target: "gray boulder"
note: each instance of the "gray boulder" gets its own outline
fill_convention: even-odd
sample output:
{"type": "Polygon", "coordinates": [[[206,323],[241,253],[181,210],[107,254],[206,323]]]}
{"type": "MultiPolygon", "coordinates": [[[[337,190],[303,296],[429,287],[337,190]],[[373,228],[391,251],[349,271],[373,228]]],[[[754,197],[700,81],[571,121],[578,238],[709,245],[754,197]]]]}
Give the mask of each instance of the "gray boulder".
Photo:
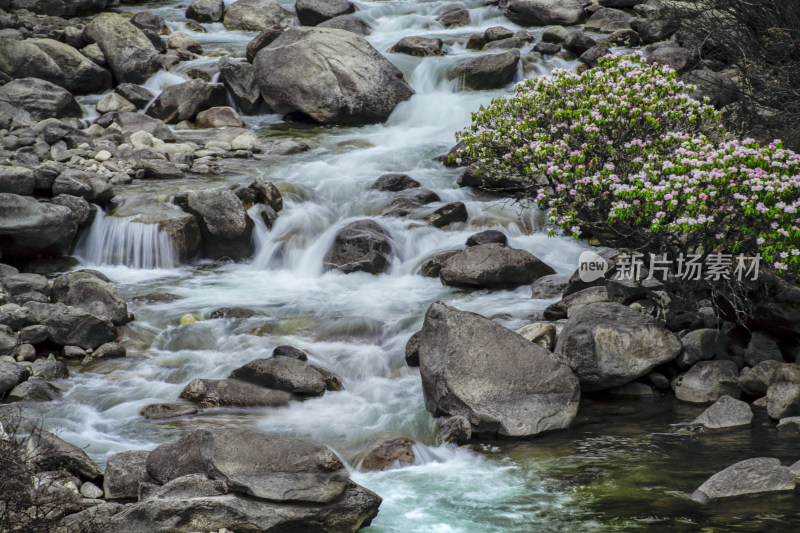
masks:
{"type": "Polygon", "coordinates": [[[116,325],[120,325],[128,321],[128,312],[125,300],[111,284],[87,272],[71,272],[57,277],[53,282],[51,293],[53,301],[62,303],[85,311],[97,317],[108,319],[116,325]]]}
{"type": "Polygon", "coordinates": [[[560,297],[570,280],[570,275],[554,274],[540,277],[531,284],[531,297],[535,299],[550,299],[560,297]]]}
{"type": "Polygon", "coordinates": [[[426,407],[435,417],[459,415],[468,419],[474,432],[520,437],[568,427],[576,413],[580,396],[580,386],[573,372],[553,354],[494,322],[479,315],[458,310],[436,301],[428,309],[419,339],[420,370],[426,407]]]}
{"type": "Polygon", "coordinates": [[[50,288],[49,281],[43,276],[35,274],[13,274],[4,277],[2,280],[2,286],[4,291],[13,302],[21,305],[30,300],[50,302],[50,288]]]}
{"type": "Polygon", "coordinates": [[[300,27],[292,27],[259,52],[254,63],[257,80],[262,96],[269,106],[278,113],[301,113],[320,123],[371,123],[385,120],[399,103],[410,98],[414,91],[403,79],[403,74],[364,39],[354,33],[342,30],[300,27]]]}
{"type": "Polygon", "coordinates": [[[293,20],[293,14],[271,0],[238,0],[229,6],[224,15],[224,25],[229,30],[261,31],[275,25],[285,28],[291,25],[293,20]]]}
{"type": "Polygon", "coordinates": [[[258,52],[267,46],[283,33],[284,28],[278,25],[274,25],[259,32],[246,46],[246,61],[252,64],[258,52]]]}
{"type": "Polygon", "coordinates": [[[390,51],[394,53],[400,53],[419,57],[438,56],[445,55],[442,50],[443,42],[441,39],[412,36],[410,37],[404,37],[393,46],[390,51]]]}
{"type": "Polygon", "coordinates": [[[765,360],[752,367],[746,367],[741,370],[739,377],[739,388],[746,394],[753,396],[763,396],[767,393],[768,387],[776,370],[784,364],[774,360],[765,360]]]}
{"type": "Polygon", "coordinates": [[[0,248],[4,254],[19,259],[32,258],[38,255],[60,255],[69,251],[77,232],[77,221],[72,211],[64,206],[38,202],[34,198],[5,193],[0,193],[0,248]]]}
{"type": "Polygon", "coordinates": [[[289,403],[293,398],[291,393],[266,388],[239,380],[233,379],[216,380],[196,379],[190,382],[181,393],[179,398],[196,404],[202,407],[280,407],[289,403]]]}
{"type": "Polygon", "coordinates": [[[692,421],[691,425],[700,425],[707,429],[717,429],[748,425],[752,422],[753,416],[752,408],[745,402],[726,395],[723,396],[692,421]]]}
{"type": "Polygon", "coordinates": [[[378,471],[387,470],[396,465],[413,465],[416,459],[413,448],[414,440],[402,434],[388,433],[379,435],[369,440],[360,452],[356,454],[351,463],[358,466],[361,471],[378,471]]]}
{"type": "Polygon", "coordinates": [[[203,241],[203,253],[207,258],[218,259],[224,257],[229,257],[233,259],[242,259],[253,254],[253,247],[252,235],[254,224],[245,211],[241,202],[234,192],[228,189],[207,189],[199,191],[178,194],[173,201],[188,213],[194,215],[199,225],[203,241]]]}
{"type": "Polygon", "coordinates": [[[285,391],[302,396],[320,396],[326,391],[326,384],[322,375],[305,362],[291,357],[275,357],[268,359],[256,359],[235,370],[230,374],[229,378],[237,379],[268,388],[285,391]]]}
{"type": "Polygon", "coordinates": [[[683,347],[682,351],[677,360],[680,367],[684,368],[688,368],[698,361],[715,359],[725,357],[727,347],[731,340],[721,331],[717,329],[705,328],[692,331],[683,336],[681,340],[683,347]]]}
{"type": "Polygon", "coordinates": [[[346,487],[347,476],[342,463],[333,452],[321,445],[299,440],[271,437],[250,429],[235,429],[204,427],[189,432],[177,441],[159,446],[148,455],[146,466],[148,474],[162,484],[188,474],[204,474],[213,479],[224,481],[232,491],[243,493],[257,498],[275,501],[296,501],[326,503],[341,495],[346,487]]]}
{"type": "Polygon", "coordinates": [[[651,317],[617,303],[607,302],[587,304],[572,313],[557,342],[555,352],[577,374],[583,391],[595,391],[623,385],[647,374],[657,366],[673,360],[681,350],[680,340],[651,317]]]}
{"type": "Polygon", "coordinates": [[[53,181],[52,192],[54,196],[65,194],[79,197],[84,199],[88,202],[104,205],[113,198],[114,192],[110,184],[103,178],[96,174],[75,169],[66,169],[53,181]]]}
{"type": "Polygon", "coordinates": [[[437,444],[452,443],[460,445],[465,443],[471,439],[472,435],[472,427],[469,421],[464,416],[454,416],[450,417],[441,417],[436,420],[436,440],[437,444]]]}
{"type": "Polygon", "coordinates": [[[755,366],[764,361],[771,360],[779,362],[783,362],[784,358],[777,342],[762,332],[758,331],[753,333],[745,351],[745,362],[750,366],[755,366]]]}
{"type": "Polygon", "coordinates": [[[49,340],[61,346],[78,346],[84,349],[94,349],[105,343],[113,341],[116,337],[117,333],[116,329],[111,321],[93,315],[83,310],[68,306],[61,303],[53,304],[34,302],[27,302],[26,307],[30,308],[31,314],[35,321],[47,327],[49,340]]]}
{"type": "Polygon", "coordinates": [[[211,84],[199,79],[194,79],[189,81],[165,88],[161,93],[146,110],[147,115],[164,121],[170,124],[174,124],[184,120],[193,121],[200,112],[213,107],[225,106],[228,102],[224,87],[219,84],[211,84]]]}
{"type": "Polygon", "coordinates": [[[256,112],[259,106],[263,101],[256,80],[256,75],[252,64],[244,61],[234,61],[227,57],[221,59],[218,64],[220,75],[220,79],[232,97],[237,106],[246,114],[252,114],[256,112]]]}
{"type": "Polygon", "coordinates": [[[119,533],[187,533],[210,530],[249,531],[323,531],[333,533],[350,533],[367,526],[377,514],[381,498],[367,489],[348,481],[339,499],[327,504],[308,503],[296,504],[258,500],[236,494],[190,498],[155,498],[136,503],[102,522],[108,531],[119,533]]]}
{"type": "Polygon", "coordinates": [[[420,187],[420,183],[409,176],[405,174],[397,173],[391,173],[380,176],[370,187],[370,189],[392,192],[399,192],[404,190],[418,188],[420,187]]]}
{"type": "Polygon", "coordinates": [[[463,202],[451,202],[437,209],[431,214],[427,218],[431,225],[439,228],[443,228],[453,223],[464,222],[468,221],[468,212],[466,206],[463,202]]]}
{"type": "Polygon", "coordinates": [[[48,118],[67,118],[71,117],[80,118],[82,114],[82,110],[72,95],[66,90],[48,81],[36,78],[22,78],[10,82],[0,87],[0,102],[4,102],[25,111],[36,121],[48,118]]]}
{"type": "Polygon", "coordinates": [[[22,401],[37,402],[52,401],[61,397],[61,390],[55,386],[40,378],[33,377],[18,385],[14,389],[9,392],[7,397],[8,401],[22,401]]]}
{"type": "Polygon", "coordinates": [[[69,194],[58,194],[50,201],[55,205],[61,205],[70,209],[74,215],[79,228],[87,227],[95,218],[97,211],[97,207],[83,198],[69,194]]]}
{"type": "Polygon", "coordinates": [[[746,496],[753,496],[770,493],[794,490],[796,484],[795,475],[789,468],[781,465],[780,459],[761,457],[744,460],[734,464],[712,476],[691,494],[690,498],[700,503],[709,503],[728,498],[746,496]]]}
{"type": "Polygon", "coordinates": [[[465,88],[473,90],[484,90],[500,88],[512,82],[517,72],[520,55],[519,50],[510,50],[504,53],[492,54],[484,54],[474,58],[459,61],[447,69],[446,75],[449,80],[458,80],[465,88]]]}
{"type": "Polygon", "coordinates": [[[584,306],[594,303],[605,302],[609,302],[609,295],[606,286],[597,286],[580,290],[566,296],[559,301],[548,306],[543,313],[543,317],[547,320],[557,320],[567,318],[573,313],[584,306]]]}
{"type": "Polygon", "coordinates": [[[351,32],[365,37],[371,33],[371,26],[362,18],[360,16],[351,14],[352,15],[343,15],[328,20],[318,25],[319,28],[323,28],[338,29],[351,32]]]}
{"type": "Polygon", "coordinates": [[[583,8],[583,4],[576,0],[511,0],[506,4],[504,15],[512,21],[525,26],[542,26],[555,25],[566,26],[580,24],[586,21],[587,15],[583,8]]]}
{"type": "Polygon", "coordinates": [[[115,88],[115,93],[135,105],[137,109],[142,109],[148,105],[152,101],[155,96],[146,88],[130,83],[123,83],[115,88]]]}
{"type": "Polygon", "coordinates": [[[195,414],[199,411],[197,407],[193,405],[181,404],[152,404],[145,407],[140,413],[144,417],[149,419],[160,420],[175,418],[195,414]]]}
{"type": "Polygon", "coordinates": [[[295,10],[298,18],[302,26],[314,26],[338,16],[354,13],[356,9],[354,4],[348,0],[296,0],[295,5],[295,10]]]}
{"type": "Polygon", "coordinates": [[[603,8],[593,13],[589,18],[585,26],[587,30],[610,34],[616,31],[625,30],[631,31],[630,23],[635,17],[619,9],[603,8]]]}
{"type": "Polygon", "coordinates": [[[193,0],[191,4],[187,8],[185,14],[186,18],[203,23],[220,22],[223,18],[225,7],[223,0],[193,0]]]}
{"type": "Polygon", "coordinates": [[[64,73],[59,65],[46,53],[29,40],[19,40],[4,38],[0,38],[0,73],[11,79],[28,78],[35,78],[47,81],[60,86],[64,86],[64,73]]]}
{"type": "Polygon", "coordinates": [[[26,42],[31,42],[51,58],[60,68],[63,73],[63,83],[58,83],[73,94],[86,94],[103,92],[111,88],[112,82],[112,77],[110,72],[94,63],[70,45],[51,39],[31,39],[26,42]]]}
{"type": "Polygon", "coordinates": [[[469,247],[446,260],[440,272],[440,278],[445,285],[478,288],[505,288],[531,284],[538,277],[556,273],[553,269],[528,252],[508,247],[501,244],[494,243],[469,247]]]}
{"type": "Polygon", "coordinates": [[[26,380],[30,377],[30,371],[25,367],[12,362],[0,360],[0,396],[4,396],[18,385],[26,380]]]}
{"type": "Polygon", "coordinates": [[[350,273],[360,271],[376,274],[385,272],[390,269],[394,248],[391,236],[383,226],[371,220],[359,220],[350,223],[338,231],[334,240],[324,259],[324,269],[336,269],[345,273],[350,273]]]}
{"type": "Polygon", "coordinates": [[[37,465],[42,470],[58,470],[62,468],[73,475],[78,476],[81,480],[96,481],[102,477],[103,473],[94,461],[88,456],[84,450],[61,439],[52,433],[42,430],[37,430],[29,438],[26,444],[26,458],[37,465]]]}
{"type": "Polygon", "coordinates": [[[103,484],[104,498],[108,500],[134,500],[138,498],[140,484],[154,481],[147,472],[146,463],[150,451],[125,451],[110,456],[107,461],[103,484]]]}
{"type": "Polygon", "coordinates": [[[33,194],[34,189],[36,182],[33,170],[24,167],[16,166],[0,166],[0,193],[8,193],[17,195],[28,196],[33,194]]]}
{"type": "Polygon", "coordinates": [[[740,396],[741,392],[738,386],[738,369],[734,361],[699,361],[690,370],[674,379],[672,385],[675,395],[679,400],[694,403],[708,403],[713,402],[726,395],[736,398],[740,396]]]}
{"type": "Polygon", "coordinates": [[[648,63],[658,63],[669,67],[679,72],[684,71],[692,58],[692,53],[689,49],[681,47],[677,42],[668,41],[655,43],[647,46],[643,49],[644,56],[648,63]]]}
{"type": "Polygon", "coordinates": [[[122,83],[128,82],[137,84],[142,83],[161,68],[157,50],[145,33],[120,15],[115,13],[104,13],[94,18],[84,29],[84,35],[90,42],[94,42],[100,47],[117,82],[122,83]]]}
{"type": "Polygon", "coordinates": [[[69,376],[68,369],[64,363],[55,359],[55,358],[52,354],[46,359],[38,359],[34,361],[31,369],[33,377],[40,377],[45,380],[65,379],[69,376]]]}
{"type": "Polygon", "coordinates": [[[469,236],[465,244],[468,247],[495,243],[505,245],[509,244],[507,237],[503,232],[496,230],[486,230],[469,236]]]}
{"type": "Polygon", "coordinates": [[[767,391],[767,411],[770,418],[777,420],[786,417],[800,415],[800,365],[794,364],[784,364],[776,369],[769,383],[767,391]]]}

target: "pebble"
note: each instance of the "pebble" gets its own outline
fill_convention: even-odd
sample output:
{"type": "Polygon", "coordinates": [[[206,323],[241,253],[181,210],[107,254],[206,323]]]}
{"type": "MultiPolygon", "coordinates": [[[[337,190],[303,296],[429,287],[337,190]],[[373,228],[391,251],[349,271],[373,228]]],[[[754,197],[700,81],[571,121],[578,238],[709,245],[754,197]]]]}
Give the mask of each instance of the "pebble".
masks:
{"type": "Polygon", "coordinates": [[[94,159],[99,162],[105,162],[109,160],[112,156],[112,155],[109,151],[105,150],[101,150],[95,155],[94,159]]]}

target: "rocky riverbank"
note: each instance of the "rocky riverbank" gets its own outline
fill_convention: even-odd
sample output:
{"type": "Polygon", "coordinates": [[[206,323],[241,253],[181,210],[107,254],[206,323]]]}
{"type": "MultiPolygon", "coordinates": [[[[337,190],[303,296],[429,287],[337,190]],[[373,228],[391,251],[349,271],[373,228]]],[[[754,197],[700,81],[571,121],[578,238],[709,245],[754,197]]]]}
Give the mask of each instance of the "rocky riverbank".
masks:
{"type": "MultiPolygon", "coordinates": [[[[584,500],[564,501],[595,483],[582,465],[564,474],[550,463],[585,456],[561,447],[624,449],[636,464],[652,460],[643,450],[667,434],[688,450],[736,438],[736,451],[657,484],[633,480],[637,521],[658,515],[692,516],[744,495],[794,493],[799,458],[783,445],[800,428],[800,367],[797,363],[797,289],[770,279],[772,298],[746,324],[719,319],[709,300],[686,312],[665,311],[663,286],[616,278],[617,250],[599,250],[612,265],[605,277],[585,284],[575,270],[578,255],[588,244],[537,234],[542,214],[500,206],[495,193],[511,183],[485,183],[469,169],[442,166],[454,133],[477,107],[506,92],[514,81],[561,67],[589,69],[608,51],[640,46],[646,58],[673,67],[723,107],[732,72],[695,54],[668,2],[540,0],[435,5],[199,0],[188,5],[131,4],[102,0],[0,1],[0,395],[3,401],[0,452],[13,458],[15,493],[0,478],[4,520],[28,520],[48,531],[346,531],[515,530],[544,519],[542,529],[563,529],[575,519],[554,510],[567,507],[613,522],[584,500]],[[654,509],[645,490],[657,491],[664,508],[654,509]],[[488,486],[491,496],[474,495],[468,486],[488,486]]],[[[656,456],[659,469],[672,472],[675,465],[656,456]]]]}

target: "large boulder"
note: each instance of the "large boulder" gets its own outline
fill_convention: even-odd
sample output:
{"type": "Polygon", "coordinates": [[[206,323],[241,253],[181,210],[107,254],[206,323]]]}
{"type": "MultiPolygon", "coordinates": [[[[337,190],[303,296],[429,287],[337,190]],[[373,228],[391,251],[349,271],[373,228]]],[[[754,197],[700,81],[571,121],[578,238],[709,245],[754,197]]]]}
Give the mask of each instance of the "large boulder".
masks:
{"type": "Polygon", "coordinates": [[[187,8],[185,14],[186,18],[204,23],[220,22],[223,18],[225,7],[223,0],[193,0],[191,4],[187,8]]]}
{"type": "Polygon", "coordinates": [[[33,170],[28,168],[17,166],[0,166],[0,193],[9,193],[19,195],[28,196],[33,194],[36,183],[33,170]]]}
{"type": "Polygon", "coordinates": [[[326,383],[324,377],[309,364],[301,360],[289,357],[275,357],[267,359],[256,359],[235,370],[230,374],[229,378],[243,380],[264,387],[288,392],[303,396],[320,396],[326,391],[326,383]]]}
{"type": "Polygon", "coordinates": [[[238,0],[229,6],[224,15],[224,24],[227,29],[232,30],[260,31],[276,25],[286,28],[292,24],[293,18],[292,13],[284,9],[273,0],[238,0]]]}
{"type": "Polygon", "coordinates": [[[61,67],[46,53],[29,40],[18,40],[7,38],[0,38],[0,74],[4,74],[10,79],[27,78],[37,78],[63,86],[64,82],[64,73],[61,67]]]}
{"type": "Polygon", "coordinates": [[[13,362],[2,360],[0,360],[0,398],[12,390],[19,384],[30,378],[30,371],[26,368],[13,362]]]}
{"type": "Polygon", "coordinates": [[[689,332],[681,338],[683,347],[680,355],[677,360],[679,366],[683,368],[688,368],[700,360],[708,360],[724,358],[726,354],[726,349],[731,340],[724,333],[717,329],[709,328],[704,328],[689,332]]]}
{"type": "Polygon", "coordinates": [[[587,15],[583,8],[583,4],[577,0],[510,0],[506,5],[504,13],[507,18],[521,25],[532,26],[538,26],[559,25],[563,26],[580,24],[586,21],[587,15]]]}
{"type": "Polygon", "coordinates": [[[680,340],[651,317],[617,303],[609,302],[587,304],[573,312],[557,341],[555,352],[578,375],[583,391],[595,391],[621,386],[647,374],[657,366],[672,360],[681,352],[680,340]]]}
{"type": "MultiPolygon", "coordinates": [[[[204,531],[321,531],[333,533],[351,533],[367,526],[377,514],[381,499],[378,495],[348,480],[340,497],[330,504],[308,503],[274,502],[233,494],[218,495],[219,491],[197,491],[197,484],[189,491],[179,489],[173,497],[165,486],[151,499],[146,499],[125,509],[101,522],[107,531],[118,533],[186,533],[204,531]]],[[[215,484],[204,482],[209,488],[215,484]]]]}
{"type": "Polygon", "coordinates": [[[278,407],[285,406],[294,398],[291,393],[267,388],[243,381],[234,379],[215,380],[201,379],[195,379],[190,382],[180,394],[180,398],[204,407],[278,407]]]}
{"type": "Polygon", "coordinates": [[[247,214],[241,202],[234,192],[228,189],[207,189],[199,191],[178,194],[174,199],[175,203],[185,211],[195,216],[200,227],[203,243],[203,252],[206,257],[216,259],[227,257],[234,259],[241,259],[252,255],[254,248],[252,237],[254,223],[247,214]]]}
{"type": "Polygon", "coordinates": [[[793,416],[800,415],[800,365],[796,364],[784,364],[776,369],[769,383],[767,391],[767,412],[770,417],[777,420],[783,418],[793,416]]]}
{"type": "Polygon", "coordinates": [[[102,92],[111,88],[112,82],[111,73],[90,60],[70,45],[51,39],[31,39],[27,41],[32,43],[54,60],[63,73],[63,83],[57,83],[74,94],[86,94],[102,92]]]}
{"type": "Polygon", "coordinates": [[[476,432],[521,437],[568,427],[577,412],[580,395],[580,386],[577,378],[569,368],[553,354],[494,322],[477,314],[461,311],[436,301],[428,309],[419,339],[420,370],[426,407],[435,417],[459,415],[467,418],[476,432]]]}
{"type": "Polygon", "coordinates": [[[692,423],[692,425],[699,425],[709,429],[717,429],[748,425],[752,422],[753,414],[751,407],[746,402],[727,396],[723,396],[700,414],[692,423]]]}
{"type": "Polygon", "coordinates": [[[713,475],[691,494],[690,498],[700,503],[708,503],[727,498],[759,495],[766,493],[793,491],[796,484],[795,474],[787,466],[782,466],[779,459],[775,458],[760,457],[740,461],[713,475]]]}
{"type": "Polygon", "coordinates": [[[134,500],[138,498],[140,483],[151,482],[155,481],[147,473],[146,464],[147,458],[150,452],[134,450],[117,453],[108,457],[103,486],[105,499],[110,500],[120,499],[125,500],[134,500]]]}
{"type": "Polygon", "coordinates": [[[315,26],[319,24],[335,17],[354,13],[356,9],[354,5],[348,0],[296,0],[295,9],[298,18],[302,26],[315,26]]]}
{"type": "Polygon", "coordinates": [[[75,308],[61,303],[53,304],[34,302],[28,302],[26,305],[30,310],[35,322],[46,326],[49,340],[60,346],[77,346],[84,349],[94,349],[104,344],[115,340],[117,333],[116,329],[111,321],[93,315],[81,309],[75,308]]]}
{"type": "Polygon", "coordinates": [[[346,487],[347,474],[342,463],[334,453],[322,445],[298,440],[271,437],[250,429],[200,428],[190,432],[177,441],[159,446],[148,455],[146,466],[148,474],[162,484],[188,474],[204,474],[213,479],[224,481],[231,490],[262,499],[277,501],[296,501],[326,503],[341,495],[346,487]]]}
{"type": "Polygon", "coordinates": [[[34,78],[22,78],[10,82],[0,87],[0,102],[4,102],[27,112],[33,120],[43,120],[49,118],[67,118],[72,117],[79,118],[83,115],[80,106],[71,94],[65,89],[45,80],[34,78]]]}
{"type": "Polygon", "coordinates": [[[62,275],[55,279],[51,291],[51,296],[53,300],[85,311],[95,316],[107,319],[117,325],[123,324],[128,321],[128,312],[125,300],[111,284],[88,272],[71,272],[62,275]]]}
{"type": "Polygon", "coordinates": [[[416,459],[413,447],[415,442],[405,435],[393,433],[385,433],[377,436],[369,441],[351,462],[364,471],[380,471],[389,469],[396,465],[413,465],[416,459]]]}
{"type": "Polygon", "coordinates": [[[342,30],[304,27],[292,27],[257,54],[254,64],[258,84],[263,98],[272,109],[280,113],[301,113],[320,123],[371,123],[385,120],[399,103],[409,99],[414,92],[403,79],[403,74],[364,39],[354,33],[342,30]]]}
{"type": "Polygon", "coordinates": [[[92,20],[84,29],[84,34],[89,41],[97,44],[102,51],[114,76],[118,83],[128,82],[137,84],[142,83],[161,68],[157,51],[145,33],[120,15],[115,13],[103,13],[92,20]]]}
{"type": "Polygon", "coordinates": [[[553,269],[525,250],[514,249],[498,243],[492,243],[469,247],[447,259],[444,263],[439,275],[445,285],[470,287],[475,288],[505,288],[531,284],[536,279],[543,276],[556,273],[553,269]]]}
{"type": "Polygon", "coordinates": [[[37,465],[42,471],[63,469],[83,480],[95,481],[101,478],[103,473],[94,461],[88,456],[84,450],[63,440],[52,433],[42,430],[36,430],[28,439],[26,445],[26,458],[37,465]]]}
{"type": "Polygon", "coordinates": [[[738,381],[740,389],[747,395],[756,396],[764,396],[767,392],[768,388],[773,376],[778,369],[783,366],[783,363],[773,360],[765,360],[752,367],[746,367],[741,370],[738,381]]]}
{"type": "Polygon", "coordinates": [[[391,236],[387,229],[376,222],[371,220],[359,220],[350,223],[338,231],[334,240],[324,259],[324,269],[336,269],[345,273],[350,273],[360,271],[376,274],[386,272],[390,267],[394,249],[391,236]]]}
{"type": "Polygon", "coordinates": [[[690,370],[674,379],[672,385],[675,395],[679,400],[694,403],[708,403],[713,402],[726,395],[736,398],[740,398],[741,392],[738,385],[738,370],[736,364],[732,361],[699,361],[690,370]]]}
{"type": "Polygon", "coordinates": [[[19,259],[31,258],[37,255],[60,255],[69,251],[77,232],[77,221],[72,211],[65,206],[41,203],[30,197],[0,192],[0,248],[5,256],[10,256],[19,259]]]}
{"type": "Polygon", "coordinates": [[[173,124],[185,120],[190,121],[195,119],[199,112],[213,107],[226,106],[227,98],[224,87],[219,84],[211,84],[199,79],[194,79],[183,83],[166,87],[146,110],[147,115],[173,124]]]}
{"type": "Polygon", "coordinates": [[[241,110],[244,114],[251,114],[255,113],[262,102],[261,95],[256,80],[255,70],[251,63],[244,61],[235,61],[226,57],[219,61],[218,66],[220,74],[219,78],[233,98],[234,102],[241,110]]]}
{"type": "Polygon", "coordinates": [[[52,195],[57,196],[62,194],[80,197],[89,202],[103,205],[113,198],[114,192],[111,186],[104,178],[97,174],[74,169],[67,169],[60,174],[53,182],[52,189],[52,195]]]}
{"type": "Polygon", "coordinates": [[[513,81],[516,74],[520,57],[520,50],[510,50],[506,52],[495,54],[483,54],[474,58],[459,61],[447,69],[446,73],[448,80],[459,80],[467,89],[478,90],[483,90],[501,88],[513,81]]]}

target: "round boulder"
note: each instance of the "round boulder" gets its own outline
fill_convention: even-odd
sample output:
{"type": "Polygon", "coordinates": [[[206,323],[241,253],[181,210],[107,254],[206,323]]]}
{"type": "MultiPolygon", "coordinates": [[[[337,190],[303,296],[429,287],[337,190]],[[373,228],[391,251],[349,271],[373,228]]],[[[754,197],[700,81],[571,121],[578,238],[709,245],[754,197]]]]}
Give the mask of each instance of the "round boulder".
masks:
{"type": "Polygon", "coordinates": [[[403,74],[364,39],[354,33],[342,30],[301,27],[292,27],[257,54],[254,64],[258,86],[264,99],[273,110],[280,113],[299,113],[321,123],[370,123],[384,121],[399,103],[409,99],[414,92],[403,78],[403,74]]]}

